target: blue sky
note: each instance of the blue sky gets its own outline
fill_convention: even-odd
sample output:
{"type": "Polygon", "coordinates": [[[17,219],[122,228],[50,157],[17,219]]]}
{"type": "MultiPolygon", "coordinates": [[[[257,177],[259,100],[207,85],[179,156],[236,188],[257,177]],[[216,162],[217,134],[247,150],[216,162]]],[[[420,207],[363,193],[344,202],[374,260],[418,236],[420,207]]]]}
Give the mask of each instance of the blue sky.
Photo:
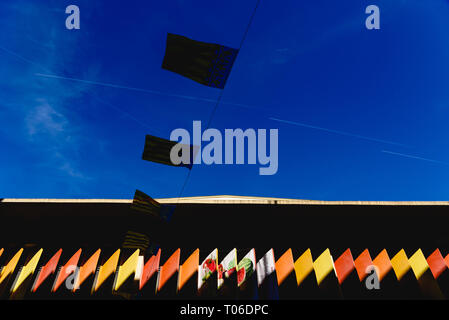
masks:
{"type": "MultiPolygon", "coordinates": [[[[449,37],[449,2],[445,0],[359,0],[261,1],[245,41],[238,56],[212,123],[213,128],[275,128],[279,129],[279,170],[275,176],[258,176],[258,165],[195,165],[182,196],[227,194],[332,200],[449,200],[449,37]],[[365,29],[365,7],[371,4],[379,5],[381,12],[381,30],[365,29]]],[[[203,86],[161,68],[167,32],[179,34],[198,40],[217,43],[236,48],[240,43],[256,1],[136,1],[43,1],[3,0],[0,4],[0,142],[2,146],[0,161],[0,198],[131,198],[136,187],[154,197],[178,197],[189,170],[141,161],[145,133],[168,138],[174,128],[190,129],[194,120],[208,121],[221,90],[203,86]],[[77,4],[81,11],[81,30],[65,29],[65,6],[77,4]]]]}

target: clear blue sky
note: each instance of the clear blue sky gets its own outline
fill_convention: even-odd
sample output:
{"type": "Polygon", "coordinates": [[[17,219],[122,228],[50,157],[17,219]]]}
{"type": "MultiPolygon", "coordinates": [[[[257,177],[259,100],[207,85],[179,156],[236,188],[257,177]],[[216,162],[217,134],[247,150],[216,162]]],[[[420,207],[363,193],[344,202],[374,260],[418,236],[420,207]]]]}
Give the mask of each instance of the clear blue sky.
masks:
{"type": "MultiPolygon", "coordinates": [[[[212,124],[213,128],[279,128],[279,172],[272,176],[258,176],[258,165],[209,166],[203,165],[194,167],[183,196],[227,194],[332,200],[449,200],[449,2],[445,0],[343,0],[275,1],[261,0],[252,25],[234,66],[212,124]],[[365,6],[377,4],[381,11],[381,30],[368,31],[365,27],[365,6]],[[291,122],[274,121],[270,117],[291,122]]],[[[187,0],[159,1],[43,1],[1,0],[0,9],[0,198],[131,198],[136,187],[154,197],[177,197],[188,174],[188,169],[163,166],[141,160],[145,133],[168,138],[174,128],[191,128],[193,119],[207,122],[219,93],[218,89],[206,87],[170,72],[161,69],[167,31],[199,40],[238,47],[256,2],[236,0],[220,1],[187,0]],[[81,9],[81,30],[65,29],[65,6],[76,3],[81,9]],[[36,75],[46,74],[120,86],[114,87],[36,75]]]]}

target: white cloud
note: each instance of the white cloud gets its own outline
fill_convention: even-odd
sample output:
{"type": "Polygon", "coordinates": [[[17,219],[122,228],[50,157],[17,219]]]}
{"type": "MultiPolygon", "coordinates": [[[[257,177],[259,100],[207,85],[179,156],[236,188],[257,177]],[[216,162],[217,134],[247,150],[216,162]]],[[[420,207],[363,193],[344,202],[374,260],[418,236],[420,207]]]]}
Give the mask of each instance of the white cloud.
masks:
{"type": "Polygon", "coordinates": [[[58,135],[63,134],[69,124],[65,116],[60,113],[53,108],[45,99],[38,99],[38,103],[36,107],[31,107],[25,119],[26,126],[28,130],[28,134],[31,138],[36,135],[48,134],[49,135],[55,137],[58,135]]]}

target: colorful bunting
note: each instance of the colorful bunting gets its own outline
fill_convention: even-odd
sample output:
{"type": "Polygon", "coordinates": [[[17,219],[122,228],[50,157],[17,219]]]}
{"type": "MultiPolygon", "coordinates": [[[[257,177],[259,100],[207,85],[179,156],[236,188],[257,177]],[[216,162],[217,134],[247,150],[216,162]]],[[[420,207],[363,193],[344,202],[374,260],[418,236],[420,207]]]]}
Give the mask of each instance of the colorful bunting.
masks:
{"type": "MultiPolygon", "coordinates": [[[[198,248],[180,266],[181,249],[177,249],[159,269],[161,249],[144,264],[144,257],[137,248],[119,267],[120,248],[98,269],[91,292],[96,292],[111,276],[115,275],[111,293],[125,294],[120,290],[129,279],[136,282],[140,291],[152,277],[155,281],[152,287],[157,294],[165,288],[163,297],[172,288],[174,294],[179,293],[186,297],[194,293],[189,290],[180,292],[190,280],[195,279],[195,290],[201,289],[204,284],[208,282],[206,297],[212,298],[265,299],[324,298],[337,298],[342,295],[346,298],[371,298],[368,294],[390,290],[390,294],[377,296],[381,298],[390,297],[442,299],[449,292],[447,266],[441,252],[437,249],[426,258],[420,248],[409,259],[402,248],[391,260],[385,248],[372,261],[367,248],[354,261],[350,249],[345,250],[335,262],[328,248],[314,262],[309,248],[294,262],[293,251],[289,248],[276,262],[272,248],[256,263],[255,249],[251,249],[237,264],[237,249],[232,249],[218,265],[218,249],[213,250],[200,265],[198,248]],[[366,269],[374,266],[380,282],[391,275],[378,289],[369,291],[364,287],[367,274],[366,269]],[[232,275],[236,276],[235,291],[224,281],[232,275]],[[176,291],[175,285],[167,287],[167,283],[176,280],[176,291]],[[212,295],[210,290],[215,290],[224,294],[212,295]],[[208,281],[214,273],[218,280],[213,277],[213,284],[208,281]],[[391,281],[399,280],[400,286],[395,286],[391,281]],[[310,285],[311,276],[315,286],[310,285]],[[274,282],[267,285],[269,278],[274,282]],[[290,279],[295,282],[292,288],[290,279]],[[197,272],[198,282],[194,277],[197,272]]],[[[61,248],[36,272],[44,251],[40,248],[25,265],[20,267],[9,290],[11,296],[23,298],[24,286],[36,274],[35,280],[28,294],[33,294],[56,270],[62,254],[61,248]]],[[[75,274],[74,288],[68,288],[73,294],[77,292],[89,276],[94,274],[101,252],[99,248],[76,272],[81,253],[81,248],[58,270],[51,292],[57,291],[71,273],[75,274]]],[[[16,270],[24,249],[20,249],[0,271],[0,284],[16,270]]]]}

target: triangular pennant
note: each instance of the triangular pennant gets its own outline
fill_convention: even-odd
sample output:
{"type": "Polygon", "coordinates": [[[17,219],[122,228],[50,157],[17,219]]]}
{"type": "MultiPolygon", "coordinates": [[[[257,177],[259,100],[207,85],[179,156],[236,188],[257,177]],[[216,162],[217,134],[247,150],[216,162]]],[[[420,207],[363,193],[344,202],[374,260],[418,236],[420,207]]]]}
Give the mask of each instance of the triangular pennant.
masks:
{"type": "Polygon", "coordinates": [[[42,267],[37,276],[32,288],[32,292],[36,292],[36,291],[45,280],[52,274],[56,271],[58,264],[60,258],[62,253],[62,249],[59,249],[47,263],[42,267]]]}
{"type": "Polygon", "coordinates": [[[200,289],[209,277],[216,271],[218,263],[218,249],[214,249],[198,267],[198,289],[200,289]]]}
{"type": "Polygon", "coordinates": [[[98,249],[80,268],[76,282],[76,286],[74,287],[74,291],[78,290],[80,287],[89,276],[95,274],[95,273],[99,259],[101,253],[101,249],[98,249]]]}
{"type": "MultiPolygon", "coordinates": [[[[69,275],[75,272],[77,272],[78,263],[82,250],[83,249],[79,249],[67,262],[64,266],[60,268],[52,289],[52,292],[56,292],[62,283],[66,280],[69,275]]],[[[73,287],[69,289],[73,290],[73,287]]]]}
{"type": "Polygon", "coordinates": [[[139,290],[141,290],[152,276],[158,272],[160,262],[161,250],[159,249],[156,255],[152,256],[146,263],[143,268],[141,279],[140,278],[139,290]]]}
{"type": "Polygon", "coordinates": [[[116,269],[119,261],[120,253],[120,249],[118,249],[98,270],[92,291],[92,292],[96,292],[101,286],[110,276],[116,272],[116,269]]]}
{"type": "Polygon", "coordinates": [[[402,248],[391,260],[392,267],[397,278],[400,281],[403,277],[410,269],[411,267],[409,261],[405,252],[402,248]]]}
{"type": "Polygon", "coordinates": [[[307,249],[296,261],[294,265],[295,273],[298,287],[299,286],[300,286],[313,270],[313,260],[312,256],[311,251],[310,249],[307,249]]]}
{"type": "Polygon", "coordinates": [[[392,268],[391,260],[390,259],[386,249],[383,249],[377,256],[373,261],[373,266],[374,264],[377,268],[378,276],[379,281],[382,281],[391,270],[392,268]]]}
{"type": "Polygon", "coordinates": [[[289,249],[276,261],[275,267],[278,281],[278,285],[280,286],[287,277],[294,269],[294,263],[292,251],[293,250],[289,249]]]}
{"type": "Polygon", "coordinates": [[[196,249],[184,263],[181,267],[180,265],[179,273],[178,286],[178,291],[181,290],[186,283],[194,274],[198,272],[199,258],[199,249],[196,249]]]}
{"type": "Polygon", "coordinates": [[[372,272],[371,268],[373,268],[373,263],[369,252],[366,248],[354,261],[355,268],[356,268],[359,279],[362,281],[364,280],[366,276],[372,272]]]}
{"type": "Polygon", "coordinates": [[[119,266],[118,271],[116,277],[114,289],[116,291],[118,291],[123,284],[132,274],[136,274],[139,261],[139,249],[138,249],[122,264],[124,265],[119,266]]]}
{"type": "Polygon", "coordinates": [[[414,274],[416,278],[418,281],[421,277],[429,268],[425,257],[421,250],[422,249],[419,249],[409,258],[409,262],[414,274]]]}
{"type": "Polygon", "coordinates": [[[180,249],[178,248],[160,269],[159,274],[157,291],[161,291],[161,290],[168,280],[179,270],[180,254],[180,249]]]}
{"type": "Polygon", "coordinates": [[[13,273],[23,252],[24,251],[23,248],[21,248],[2,269],[0,275],[0,284],[11,274],[13,273]]]}
{"type": "Polygon", "coordinates": [[[447,265],[445,263],[444,259],[439,250],[440,249],[437,249],[427,258],[427,262],[432,273],[435,279],[439,278],[439,277],[442,273],[448,269],[447,265]]]}
{"type": "Polygon", "coordinates": [[[37,267],[38,263],[44,249],[40,249],[31,259],[24,267],[22,267],[15,281],[11,290],[12,293],[16,292],[16,291],[27,278],[32,275],[37,267]]]}
{"type": "Polygon", "coordinates": [[[240,286],[250,277],[251,277],[256,270],[256,261],[255,250],[251,249],[238,264],[237,269],[237,278],[238,286],[240,286]]]}
{"type": "Polygon", "coordinates": [[[233,251],[232,249],[221,262],[218,266],[217,270],[218,272],[218,290],[223,285],[224,281],[225,278],[229,278],[232,273],[236,272],[237,266],[237,251],[234,247],[233,251]]]}
{"type": "Polygon", "coordinates": [[[323,281],[330,273],[334,271],[334,269],[333,260],[329,249],[326,249],[314,262],[314,269],[318,285],[320,285],[323,281]]]}
{"type": "Polygon", "coordinates": [[[257,273],[258,285],[261,286],[264,281],[271,275],[275,272],[275,263],[274,253],[273,249],[270,249],[257,263],[256,267],[257,273]]]}
{"type": "Polygon", "coordinates": [[[339,258],[335,260],[334,264],[339,284],[342,284],[355,268],[355,266],[351,251],[350,249],[347,249],[339,258]]]}

